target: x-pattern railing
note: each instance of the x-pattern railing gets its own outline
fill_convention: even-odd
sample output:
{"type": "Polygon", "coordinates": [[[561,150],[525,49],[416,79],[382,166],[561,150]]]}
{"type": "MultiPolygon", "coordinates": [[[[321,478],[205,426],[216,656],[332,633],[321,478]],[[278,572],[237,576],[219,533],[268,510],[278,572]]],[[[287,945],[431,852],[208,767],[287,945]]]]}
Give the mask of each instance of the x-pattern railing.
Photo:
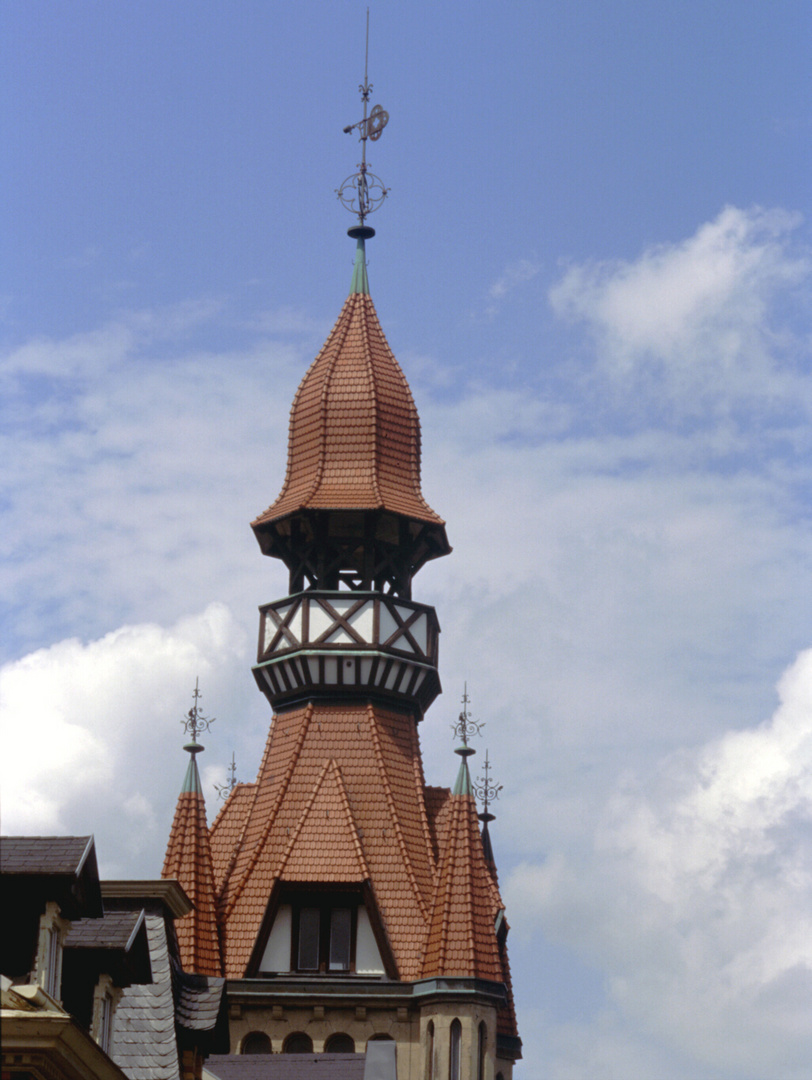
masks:
{"type": "Polygon", "coordinates": [[[426,611],[423,606],[413,609],[405,618],[397,608],[411,608],[410,603],[386,596],[357,598],[344,612],[335,605],[337,597],[327,597],[322,594],[305,595],[264,607],[263,638],[260,648],[260,659],[286,650],[310,646],[335,645],[329,639],[342,629],[354,645],[363,647],[376,646],[410,653],[417,656],[425,656],[433,651],[430,634],[426,646],[420,644],[411,629],[426,611]],[[350,621],[366,606],[372,606],[375,614],[372,634],[365,637],[350,621]],[[331,623],[314,638],[310,637],[311,613],[315,604],[329,617],[331,623]],[[385,608],[396,628],[386,638],[380,639],[380,607],[385,608]],[[302,621],[299,637],[292,628],[298,615],[302,621]]]}

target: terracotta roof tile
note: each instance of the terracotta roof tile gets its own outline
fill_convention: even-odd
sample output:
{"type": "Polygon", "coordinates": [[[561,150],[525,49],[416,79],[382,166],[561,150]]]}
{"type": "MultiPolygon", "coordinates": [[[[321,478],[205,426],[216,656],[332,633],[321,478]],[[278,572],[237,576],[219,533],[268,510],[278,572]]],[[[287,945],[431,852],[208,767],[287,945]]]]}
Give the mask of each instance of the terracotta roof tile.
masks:
{"type": "Polygon", "coordinates": [[[256,527],[302,509],[383,509],[419,520],[442,525],[442,519],[426,504],[420,489],[420,424],[409,386],[383,334],[372,300],[368,295],[357,293],[348,298],[330,335],[299,386],[291,411],[287,471],[282,490],[275,503],[252,523],[256,527]]]}
{"type": "Polygon", "coordinates": [[[218,857],[223,866],[229,857],[232,864],[221,889],[221,927],[225,972],[230,978],[244,975],[275,880],[305,873],[307,856],[319,866],[320,880],[339,880],[336,869],[319,861],[319,853],[340,834],[344,880],[358,881],[363,866],[380,904],[382,918],[401,978],[419,978],[431,897],[434,891],[434,857],[423,802],[422,777],[414,762],[420,757],[414,716],[363,702],[334,704],[320,703],[275,716],[262,765],[236,852],[218,857]],[[298,868],[292,872],[290,860],[296,858],[298,868]],[[361,850],[354,851],[355,837],[361,850]]]}
{"type": "Polygon", "coordinates": [[[499,909],[495,904],[493,880],[485,862],[479,830],[475,800],[471,795],[451,795],[446,804],[447,818],[440,836],[440,861],[422,972],[423,977],[444,976],[461,976],[503,981],[503,967],[495,930],[495,919],[499,909]]]}
{"type": "MultiPolygon", "coordinates": [[[[179,796],[161,877],[177,879],[195,906],[193,911],[175,922],[182,964],[186,971],[209,976],[221,976],[221,963],[215,901],[214,880],[204,800],[200,791],[183,790],[179,796]]],[[[191,764],[196,768],[194,758],[191,764]]]]}

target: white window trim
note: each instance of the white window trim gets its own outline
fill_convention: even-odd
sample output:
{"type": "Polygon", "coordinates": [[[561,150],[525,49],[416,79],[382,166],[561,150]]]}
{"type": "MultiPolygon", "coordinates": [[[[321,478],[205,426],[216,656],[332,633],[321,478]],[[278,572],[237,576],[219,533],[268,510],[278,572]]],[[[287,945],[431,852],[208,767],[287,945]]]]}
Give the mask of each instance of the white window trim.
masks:
{"type": "Polygon", "coordinates": [[[61,987],[63,948],[64,940],[70,925],[68,921],[61,917],[59,905],[54,901],[48,901],[40,919],[35,974],[35,981],[52,999],[61,1005],[61,987]]]}
{"type": "Polygon", "coordinates": [[[111,976],[106,973],[102,973],[94,990],[91,1029],[91,1036],[106,1053],[110,1054],[113,1042],[113,1037],[115,1014],[116,1007],[121,996],[122,991],[114,986],[111,976]]]}

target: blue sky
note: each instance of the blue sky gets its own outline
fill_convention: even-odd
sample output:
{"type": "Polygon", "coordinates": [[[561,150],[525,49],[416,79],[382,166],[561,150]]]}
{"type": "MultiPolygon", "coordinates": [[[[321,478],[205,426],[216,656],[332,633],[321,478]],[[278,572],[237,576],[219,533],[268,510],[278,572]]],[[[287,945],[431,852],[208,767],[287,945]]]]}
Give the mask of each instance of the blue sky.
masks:
{"type": "MultiPolygon", "coordinates": [[[[383,326],[415,394],[424,430],[424,494],[446,519],[454,554],[420,572],[414,597],[438,607],[444,692],[420,728],[429,782],[452,782],[451,730],[465,678],[502,791],[492,832],[510,919],[515,988],[526,1055],[517,1078],[675,1080],[805,1077],[811,1057],[812,697],[810,390],[810,4],[794,3],[413,3],[371,8],[370,81],[391,122],[368,158],[391,190],[368,248],[371,288],[383,326]]],[[[359,144],[341,128],[359,118],[365,6],[353,3],[5,3],[2,11],[3,258],[2,263],[2,696],[6,722],[4,830],[95,833],[104,874],[157,875],[183,767],[180,722],[199,674],[207,711],[218,717],[207,742],[206,784],[222,782],[233,749],[240,779],[254,778],[269,717],[250,675],[257,605],[284,594],[285,576],[260,555],[246,523],[275,498],[283,477],[288,409],[298,381],[335,320],[349,285],[354,247],[335,190],[358,162],[359,144]]]]}

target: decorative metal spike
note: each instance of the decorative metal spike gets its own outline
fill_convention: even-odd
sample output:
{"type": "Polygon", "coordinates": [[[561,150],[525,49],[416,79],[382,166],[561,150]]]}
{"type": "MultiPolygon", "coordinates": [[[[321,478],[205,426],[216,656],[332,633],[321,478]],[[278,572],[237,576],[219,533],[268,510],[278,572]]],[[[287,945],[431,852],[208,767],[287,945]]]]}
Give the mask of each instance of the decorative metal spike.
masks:
{"type": "Polygon", "coordinates": [[[479,816],[481,820],[488,821],[494,820],[494,816],[488,812],[490,804],[498,799],[500,791],[504,789],[502,784],[497,785],[490,775],[490,767],[488,750],[486,754],[483,771],[484,775],[477,778],[472,785],[475,794],[483,806],[483,813],[479,816]]]}
{"type": "Polygon", "coordinates": [[[372,85],[368,80],[369,10],[367,10],[366,33],[365,68],[364,82],[359,88],[363,104],[363,116],[360,120],[343,128],[344,133],[350,133],[357,129],[362,147],[362,160],[358,165],[358,172],[346,178],[336,192],[339,199],[344,206],[358,217],[360,225],[364,225],[365,218],[380,206],[389,192],[378,177],[369,170],[366,159],[366,140],[377,141],[389,119],[389,113],[379,105],[375,105],[368,115],[368,106],[372,85]]]}
{"type": "Polygon", "coordinates": [[[202,693],[199,689],[199,678],[196,678],[196,682],[193,697],[194,704],[187,714],[184,720],[180,721],[184,729],[192,738],[192,742],[197,742],[198,735],[203,732],[210,730],[210,725],[215,722],[216,718],[206,718],[203,714],[198,702],[202,697],[202,693]]]}
{"type": "Polygon", "coordinates": [[[214,785],[216,791],[220,800],[225,801],[229,796],[237,784],[236,775],[236,770],[235,755],[232,751],[232,759],[227,771],[228,775],[226,783],[222,785],[214,785]]]}
{"type": "Polygon", "coordinates": [[[451,726],[455,737],[461,739],[464,746],[468,748],[468,738],[474,735],[480,736],[482,727],[486,726],[486,722],[481,721],[477,722],[472,720],[468,707],[470,700],[467,693],[467,681],[464,685],[464,692],[461,700],[463,708],[459,715],[458,721],[451,726]]]}

